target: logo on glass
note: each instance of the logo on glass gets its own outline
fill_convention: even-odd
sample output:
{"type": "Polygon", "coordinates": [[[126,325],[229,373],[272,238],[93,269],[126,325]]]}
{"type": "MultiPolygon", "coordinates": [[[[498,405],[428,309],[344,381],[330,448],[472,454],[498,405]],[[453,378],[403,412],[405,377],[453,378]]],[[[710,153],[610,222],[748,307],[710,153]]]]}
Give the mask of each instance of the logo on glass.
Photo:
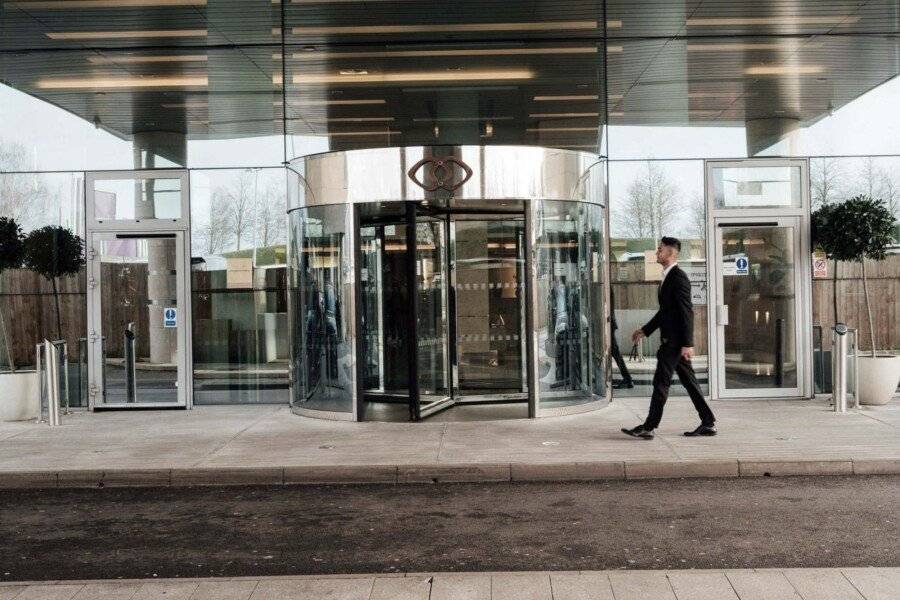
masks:
{"type": "Polygon", "coordinates": [[[470,167],[462,161],[452,156],[438,157],[425,158],[416,163],[407,173],[411,180],[428,192],[433,192],[442,189],[452,193],[458,189],[470,179],[473,173],[470,167]]]}

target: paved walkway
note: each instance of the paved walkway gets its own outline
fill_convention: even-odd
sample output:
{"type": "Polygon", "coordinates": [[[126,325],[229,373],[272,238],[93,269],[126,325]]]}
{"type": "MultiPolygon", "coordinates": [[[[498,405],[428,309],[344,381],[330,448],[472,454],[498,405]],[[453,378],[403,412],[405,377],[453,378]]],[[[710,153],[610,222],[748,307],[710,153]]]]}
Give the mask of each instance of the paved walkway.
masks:
{"type": "Polygon", "coordinates": [[[731,400],[713,403],[720,432],[716,438],[685,438],[681,432],[696,425],[696,417],[688,399],[671,399],[657,439],[650,441],[627,438],[618,429],[640,423],[647,407],[646,399],[623,399],[596,413],[532,420],[401,423],[360,423],[334,422],[298,417],[282,406],[241,406],[199,407],[191,411],[123,411],[67,415],[58,429],[35,423],[0,423],[0,487],[94,486],[105,485],[276,484],[324,482],[402,482],[583,479],[664,477],[900,473],[900,402],[844,414],[834,414],[824,401],[731,400]]]}
{"type": "Polygon", "coordinates": [[[900,568],[852,568],[848,569],[794,569],[703,571],[625,571],[432,574],[354,575],[186,580],[152,580],[33,583],[0,583],[0,600],[338,600],[896,600],[900,582],[900,568]]]}

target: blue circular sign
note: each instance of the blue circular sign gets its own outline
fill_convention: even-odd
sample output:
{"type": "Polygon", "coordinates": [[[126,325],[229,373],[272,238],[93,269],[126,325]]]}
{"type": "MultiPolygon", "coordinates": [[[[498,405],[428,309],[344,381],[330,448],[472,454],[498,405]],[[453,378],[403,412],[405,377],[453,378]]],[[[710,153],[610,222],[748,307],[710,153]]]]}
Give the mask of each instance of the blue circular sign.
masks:
{"type": "Polygon", "coordinates": [[[749,263],[747,257],[738,257],[735,262],[736,268],[739,270],[746,270],[749,263]]]}
{"type": "Polygon", "coordinates": [[[176,314],[175,309],[170,308],[165,310],[165,318],[169,320],[171,320],[175,319],[176,314]]]}

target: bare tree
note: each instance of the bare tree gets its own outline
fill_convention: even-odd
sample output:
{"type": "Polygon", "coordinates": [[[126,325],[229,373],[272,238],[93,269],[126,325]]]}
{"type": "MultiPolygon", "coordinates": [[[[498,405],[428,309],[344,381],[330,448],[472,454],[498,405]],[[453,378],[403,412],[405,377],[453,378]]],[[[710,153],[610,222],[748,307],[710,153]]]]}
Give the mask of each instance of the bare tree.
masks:
{"type": "Polygon", "coordinates": [[[690,220],[687,227],[688,237],[695,237],[702,240],[706,239],[706,208],[703,196],[695,191],[688,207],[690,220]]]}
{"type": "Polygon", "coordinates": [[[270,183],[260,192],[260,197],[256,205],[257,244],[260,248],[285,243],[286,233],[286,201],[283,191],[276,184],[270,183]]]}
{"type": "Polygon", "coordinates": [[[228,216],[223,210],[210,210],[209,220],[201,223],[194,227],[194,234],[198,243],[201,252],[206,255],[214,255],[226,250],[230,244],[232,239],[232,232],[229,226],[228,216]]]}
{"type": "Polygon", "coordinates": [[[26,171],[29,167],[27,160],[27,150],[21,144],[13,143],[0,143],[0,172],[6,172],[0,179],[0,214],[15,220],[27,231],[40,224],[48,191],[38,175],[29,173],[16,173],[16,171],[26,171]]]}
{"type": "Polygon", "coordinates": [[[255,179],[253,172],[244,171],[233,180],[231,185],[216,187],[213,191],[211,197],[211,215],[219,211],[225,229],[230,233],[228,241],[234,243],[235,249],[240,250],[247,238],[252,236],[254,223],[255,179]]]}
{"type": "Polygon", "coordinates": [[[866,157],[858,173],[857,189],[862,193],[872,198],[883,200],[891,213],[896,219],[900,210],[900,188],[895,179],[895,173],[879,165],[874,157],[866,157]]]}
{"type": "Polygon", "coordinates": [[[658,164],[652,161],[647,161],[645,166],[629,186],[626,199],[619,220],[619,225],[623,233],[628,237],[657,239],[665,233],[671,233],[672,227],[676,224],[682,204],[677,186],[671,182],[658,164]]]}
{"type": "Polygon", "coordinates": [[[819,158],[810,160],[810,181],[813,209],[830,204],[838,200],[841,194],[841,180],[843,173],[840,161],[834,158],[819,158]]]}

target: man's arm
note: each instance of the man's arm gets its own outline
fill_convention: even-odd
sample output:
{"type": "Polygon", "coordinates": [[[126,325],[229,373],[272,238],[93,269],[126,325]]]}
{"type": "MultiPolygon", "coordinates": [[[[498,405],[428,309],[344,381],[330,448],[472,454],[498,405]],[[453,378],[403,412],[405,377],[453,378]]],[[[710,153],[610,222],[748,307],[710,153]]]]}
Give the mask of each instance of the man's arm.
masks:
{"type": "Polygon", "coordinates": [[[661,310],[658,310],[657,312],[641,329],[645,336],[649,336],[653,334],[659,327],[661,320],[661,310]]]}
{"type": "Polygon", "coordinates": [[[691,288],[690,281],[684,273],[678,278],[674,287],[674,306],[679,322],[679,327],[682,332],[682,345],[685,347],[693,347],[693,336],[694,316],[691,298],[691,288]]]}

